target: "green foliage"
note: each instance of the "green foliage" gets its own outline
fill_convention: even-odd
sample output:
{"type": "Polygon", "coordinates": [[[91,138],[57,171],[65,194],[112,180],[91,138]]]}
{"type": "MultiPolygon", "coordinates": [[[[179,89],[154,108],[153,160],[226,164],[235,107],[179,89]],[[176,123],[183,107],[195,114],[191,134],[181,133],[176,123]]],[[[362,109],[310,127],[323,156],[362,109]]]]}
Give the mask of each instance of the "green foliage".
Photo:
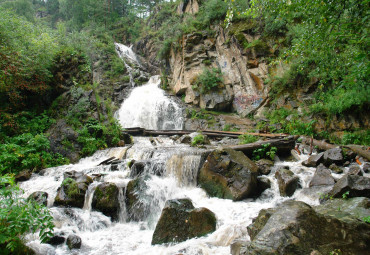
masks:
{"type": "Polygon", "coordinates": [[[214,68],[210,69],[206,67],[203,71],[197,78],[194,85],[191,87],[195,90],[197,90],[202,94],[204,94],[216,88],[222,87],[223,85],[223,80],[222,73],[220,68],[214,68]]]}
{"type": "Polygon", "coordinates": [[[344,193],[343,192],[342,197],[343,199],[347,199],[349,195],[350,192],[348,191],[344,193]]]}
{"type": "Polygon", "coordinates": [[[307,121],[302,120],[301,116],[298,112],[284,108],[280,108],[272,111],[271,110],[267,116],[270,120],[272,124],[282,124],[282,130],[271,130],[274,131],[283,132],[294,135],[304,135],[311,136],[315,133],[314,130],[314,126],[315,120],[307,121]]]}
{"type": "Polygon", "coordinates": [[[370,216],[366,216],[368,217],[364,217],[363,220],[364,222],[369,223],[370,223],[370,216]]]}
{"type": "Polygon", "coordinates": [[[24,169],[39,170],[44,168],[68,163],[69,161],[58,154],[50,153],[50,143],[44,133],[55,120],[48,118],[45,113],[39,115],[29,112],[21,112],[14,115],[9,115],[9,120],[5,114],[0,121],[0,137],[1,141],[0,148],[0,173],[17,173],[24,169]],[[9,128],[11,127],[16,127],[13,129],[9,128]]]}
{"type": "Polygon", "coordinates": [[[200,134],[199,134],[194,137],[193,138],[191,144],[193,146],[195,146],[200,145],[205,143],[205,139],[204,135],[200,134]]]}
{"type": "Polygon", "coordinates": [[[78,132],[79,135],[77,141],[81,144],[83,148],[81,152],[82,156],[87,156],[92,155],[95,151],[106,148],[109,146],[115,146],[119,143],[121,135],[122,129],[120,125],[116,122],[111,123],[106,126],[101,125],[97,120],[90,118],[87,122],[78,132]]]}
{"type": "MultiPolygon", "coordinates": [[[[292,68],[301,71],[309,79],[315,78],[317,82],[316,102],[312,107],[313,112],[325,112],[335,114],[356,110],[366,110],[370,101],[369,96],[370,92],[369,81],[369,63],[368,50],[369,38],[368,34],[369,22],[368,1],[342,0],[336,2],[316,0],[291,1],[259,0],[251,0],[246,8],[242,12],[245,16],[265,21],[265,34],[271,34],[283,32],[288,35],[290,43],[280,54],[280,59],[287,63],[292,64],[292,68]]],[[[236,9],[230,4],[231,13],[236,9]]]]}
{"type": "Polygon", "coordinates": [[[48,210],[45,206],[39,204],[33,200],[28,200],[22,197],[22,191],[14,182],[14,178],[9,175],[0,176],[0,246],[5,246],[5,250],[1,251],[6,254],[10,254],[18,249],[22,246],[22,240],[25,234],[30,233],[38,233],[39,237],[42,242],[47,241],[52,236],[52,232],[54,227],[53,223],[53,219],[48,210]]]}
{"type": "Polygon", "coordinates": [[[277,152],[277,148],[275,147],[271,147],[269,143],[265,144],[264,144],[259,148],[254,150],[253,153],[253,159],[255,160],[259,160],[263,158],[267,158],[267,157],[274,161],[275,157],[275,156],[277,152]]]}
{"type": "Polygon", "coordinates": [[[244,135],[240,135],[238,138],[239,140],[239,144],[247,144],[255,142],[259,139],[255,136],[247,134],[242,134],[244,135]]]}
{"type": "Polygon", "coordinates": [[[345,145],[350,144],[366,145],[370,145],[370,130],[362,130],[364,131],[346,132],[345,132],[342,138],[341,143],[345,145]]]}

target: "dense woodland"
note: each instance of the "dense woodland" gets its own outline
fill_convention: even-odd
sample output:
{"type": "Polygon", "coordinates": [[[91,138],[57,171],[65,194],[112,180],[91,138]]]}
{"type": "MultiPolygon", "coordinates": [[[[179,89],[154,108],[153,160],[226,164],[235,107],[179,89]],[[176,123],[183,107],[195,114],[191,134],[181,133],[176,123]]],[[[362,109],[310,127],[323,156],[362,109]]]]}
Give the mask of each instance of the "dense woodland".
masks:
{"type": "MultiPolygon", "coordinates": [[[[34,202],[22,199],[13,177],[24,169],[38,171],[44,168],[70,163],[69,158],[50,149],[49,129],[61,117],[78,135],[76,142],[81,156],[92,155],[96,150],[118,145],[122,129],[113,116],[116,106],[104,94],[104,88],[99,84],[93,82],[93,66],[99,59],[101,69],[106,82],[112,84],[120,79],[126,68],[115,52],[114,41],[128,45],[137,43],[146,38],[150,38],[158,50],[156,61],[163,70],[171,49],[180,48],[179,39],[184,35],[200,31],[211,33],[214,26],[219,25],[231,31],[243,48],[262,47],[268,42],[275,50],[267,59],[270,67],[282,63],[288,68],[282,76],[272,73],[264,82],[271,87],[269,95],[272,99],[277,98],[282,92],[298,90],[303,84],[314,83],[315,99],[303,115],[310,116],[322,115],[330,122],[332,117],[355,113],[358,117],[370,111],[369,60],[369,46],[370,2],[366,0],[301,0],[297,1],[257,0],[203,0],[199,12],[194,15],[176,13],[179,1],[143,0],[0,0],[0,225],[0,248],[9,254],[14,250],[21,249],[21,239],[24,232],[41,230],[40,235],[43,240],[52,234],[52,219],[46,208],[34,202]],[[260,39],[251,44],[239,36],[238,24],[249,24],[248,32],[261,34],[260,39]],[[78,100],[86,91],[92,91],[97,106],[92,111],[88,101],[78,100]],[[62,96],[66,91],[76,101],[75,105],[64,105],[62,96]]],[[[282,126],[277,132],[282,132],[328,139],[333,143],[370,145],[370,130],[365,128],[348,130],[339,137],[327,132],[317,132],[314,127],[314,120],[306,121],[301,115],[288,109],[281,108],[270,111],[267,117],[273,124],[278,123],[282,126]],[[288,115],[294,116],[292,121],[285,120],[288,115]]],[[[223,83],[214,71],[200,77],[198,84],[203,91],[212,90],[214,84],[223,83]]],[[[76,146],[66,139],[63,146],[70,148],[76,146]]]]}

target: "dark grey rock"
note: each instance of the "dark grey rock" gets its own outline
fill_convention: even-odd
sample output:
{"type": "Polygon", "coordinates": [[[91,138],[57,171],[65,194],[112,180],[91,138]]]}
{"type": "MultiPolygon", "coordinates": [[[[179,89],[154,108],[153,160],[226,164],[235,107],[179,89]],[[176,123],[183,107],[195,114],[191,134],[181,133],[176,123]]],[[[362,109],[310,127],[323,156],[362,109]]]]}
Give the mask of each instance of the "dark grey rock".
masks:
{"type": "Polygon", "coordinates": [[[68,248],[72,250],[73,249],[80,249],[82,244],[82,241],[80,237],[76,235],[72,234],[70,234],[67,238],[67,244],[68,248]]]}
{"type": "Polygon", "coordinates": [[[45,206],[47,206],[48,193],[40,191],[36,191],[38,192],[33,192],[28,198],[28,199],[32,199],[36,201],[36,202],[45,206]]]}
{"type": "Polygon", "coordinates": [[[328,150],[324,152],[324,162],[323,162],[325,166],[329,166],[334,163],[338,165],[341,165],[344,161],[344,159],[342,153],[342,149],[340,148],[334,148],[329,150],[328,150]]]}
{"type": "Polygon", "coordinates": [[[353,165],[349,167],[349,169],[348,174],[353,175],[358,175],[362,176],[363,174],[361,170],[360,166],[356,165],[353,165]]]}
{"type": "Polygon", "coordinates": [[[296,189],[300,187],[299,181],[299,177],[295,176],[293,172],[292,172],[288,169],[284,168],[280,168],[275,174],[275,178],[277,178],[279,187],[279,191],[281,196],[292,196],[296,190],[296,189]]]}
{"type": "Polygon", "coordinates": [[[261,159],[255,162],[255,163],[258,167],[259,174],[263,175],[267,175],[270,174],[271,170],[272,166],[273,168],[274,163],[273,161],[266,159],[261,159]]]}
{"type": "Polygon", "coordinates": [[[306,161],[302,162],[302,166],[303,165],[307,167],[316,167],[321,163],[324,161],[324,153],[318,153],[320,154],[313,155],[309,157],[306,161]]]}
{"type": "Polygon", "coordinates": [[[335,183],[335,181],[331,174],[331,171],[328,169],[322,164],[320,164],[317,168],[313,177],[310,182],[309,186],[311,187],[313,186],[330,185],[334,185],[335,183]]]}

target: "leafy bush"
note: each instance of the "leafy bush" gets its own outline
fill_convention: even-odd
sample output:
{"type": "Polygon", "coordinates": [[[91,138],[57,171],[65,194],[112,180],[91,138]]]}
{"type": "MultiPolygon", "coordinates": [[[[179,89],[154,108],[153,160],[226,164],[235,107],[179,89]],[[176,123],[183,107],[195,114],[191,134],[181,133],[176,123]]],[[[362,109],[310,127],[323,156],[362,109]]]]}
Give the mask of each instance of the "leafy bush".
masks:
{"type": "Polygon", "coordinates": [[[9,175],[0,176],[0,248],[5,246],[5,250],[1,250],[6,254],[11,254],[22,246],[22,239],[27,232],[34,233],[39,232],[40,240],[43,242],[52,236],[52,232],[54,227],[53,223],[53,219],[48,210],[45,206],[39,204],[33,200],[29,200],[22,198],[22,190],[14,183],[14,179],[9,175]]]}
{"type": "Polygon", "coordinates": [[[204,94],[210,91],[215,88],[220,87],[223,85],[223,78],[222,73],[220,68],[214,68],[210,69],[206,67],[203,71],[197,78],[194,85],[192,87],[193,89],[198,90],[202,94],[204,94]]]}
{"type": "Polygon", "coordinates": [[[200,134],[196,135],[192,140],[191,145],[193,146],[200,145],[205,143],[205,139],[204,135],[200,134]]]}
{"type": "Polygon", "coordinates": [[[272,160],[274,160],[275,156],[277,152],[277,148],[275,147],[271,147],[269,143],[265,144],[263,144],[260,149],[255,149],[253,152],[253,159],[256,160],[260,160],[260,159],[268,157],[272,160]]]}
{"type": "Polygon", "coordinates": [[[342,138],[341,143],[345,145],[348,144],[349,144],[370,145],[370,130],[366,130],[366,131],[349,132],[345,132],[342,138]]]}
{"type": "Polygon", "coordinates": [[[242,134],[244,135],[240,135],[238,138],[239,140],[239,144],[247,144],[255,142],[259,139],[255,136],[247,134],[242,134]]]}

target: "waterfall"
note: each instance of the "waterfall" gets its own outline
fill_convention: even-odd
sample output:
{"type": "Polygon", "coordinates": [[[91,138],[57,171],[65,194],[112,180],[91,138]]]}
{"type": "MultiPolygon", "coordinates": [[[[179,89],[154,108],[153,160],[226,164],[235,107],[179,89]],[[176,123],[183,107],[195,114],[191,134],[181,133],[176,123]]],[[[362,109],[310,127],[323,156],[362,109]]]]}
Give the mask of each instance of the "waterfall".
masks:
{"type": "Polygon", "coordinates": [[[130,83],[131,87],[134,87],[135,86],[133,74],[134,70],[130,65],[135,65],[140,66],[139,62],[138,61],[134,52],[133,52],[131,47],[128,47],[122,44],[116,43],[115,42],[115,47],[116,51],[119,56],[123,61],[126,68],[129,74],[130,79],[130,83]]]}
{"type": "Polygon", "coordinates": [[[159,76],[152,76],[148,83],[140,87],[134,88],[128,98],[123,103],[117,113],[117,117],[121,125],[125,128],[136,127],[140,127],[148,129],[161,130],[181,130],[184,124],[183,115],[183,109],[174,101],[169,98],[159,86],[161,81],[159,76]]]}

